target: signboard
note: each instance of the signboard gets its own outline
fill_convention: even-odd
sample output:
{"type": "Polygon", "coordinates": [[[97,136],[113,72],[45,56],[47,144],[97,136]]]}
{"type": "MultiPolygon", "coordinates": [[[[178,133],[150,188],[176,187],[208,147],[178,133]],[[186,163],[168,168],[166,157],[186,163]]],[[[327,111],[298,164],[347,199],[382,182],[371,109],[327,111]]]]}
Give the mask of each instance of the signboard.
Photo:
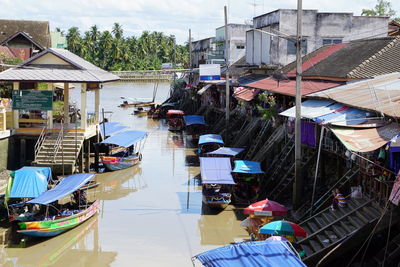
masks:
{"type": "Polygon", "coordinates": [[[12,90],[12,108],[15,110],[53,110],[53,92],[46,90],[12,90]]]}
{"type": "Polygon", "coordinates": [[[262,216],[271,217],[272,215],[272,211],[254,211],[254,215],[257,216],[262,216]]]}
{"type": "Polygon", "coordinates": [[[200,77],[200,81],[205,81],[220,80],[221,76],[221,69],[219,64],[200,64],[199,67],[200,77]]]}
{"type": "Polygon", "coordinates": [[[394,204],[398,206],[399,205],[400,197],[400,170],[399,173],[398,173],[390,195],[389,200],[394,204]]]}

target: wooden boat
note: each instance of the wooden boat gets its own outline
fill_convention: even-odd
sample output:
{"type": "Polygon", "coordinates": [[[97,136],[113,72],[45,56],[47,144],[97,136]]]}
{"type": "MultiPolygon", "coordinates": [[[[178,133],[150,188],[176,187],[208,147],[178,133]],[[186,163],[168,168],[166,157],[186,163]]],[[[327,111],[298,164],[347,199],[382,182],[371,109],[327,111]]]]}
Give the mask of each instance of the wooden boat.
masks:
{"type": "Polygon", "coordinates": [[[202,202],[206,205],[211,208],[222,209],[226,208],[231,202],[231,192],[235,183],[231,174],[231,167],[230,158],[224,157],[200,157],[200,166],[202,182],[202,202]]]}
{"type": "Polygon", "coordinates": [[[198,115],[185,115],[184,118],[185,126],[185,130],[187,135],[191,135],[193,143],[197,143],[199,139],[199,136],[205,133],[207,129],[207,126],[204,119],[204,116],[198,115]]]}
{"type": "Polygon", "coordinates": [[[63,216],[55,217],[55,219],[51,219],[45,218],[47,220],[22,222],[18,223],[20,230],[17,230],[17,232],[25,235],[37,237],[52,237],[58,235],[75,227],[76,227],[86,221],[94,215],[99,211],[99,203],[97,199],[95,202],[91,203],[89,207],[83,210],[80,210],[76,213],[69,216],[63,216]]]}
{"type": "Polygon", "coordinates": [[[23,221],[18,223],[19,228],[17,232],[25,235],[37,237],[50,237],[58,235],[81,224],[98,212],[99,204],[97,200],[91,203],[87,203],[86,194],[80,188],[92,179],[96,175],[92,174],[75,174],[64,178],[54,188],[45,192],[38,197],[24,203],[23,204],[28,211],[31,206],[41,205],[39,210],[45,210],[44,215],[40,211],[33,217],[35,219],[23,221]],[[63,205],[58,205],[57,201],[71,194],[73,194],[75,201],[74,205],[70,203],[63,205]],[[52,215],[52,210],[56,211],[56,213],[52,215]]]}
{"type": "Polygon", "coordinates": [[[206,153],[214,151],[218,149],[224,145],[224,144],[223,140],[221,136],[216,134],[204,134],[206,135],[202,135],[199,137],[197,154],[200,156],[204,156],[207,154],[206,153]]]}
{"type": "Polygon", "coordinates": [[[180,110],[169,109],[167,113],[167,123],[170,131],[179,131],[183,130],[184,126],[183,115],[184,117],[184,112],[180,110]]]}
{"type": "Polygon", "coordinates": [[[145,138],[147,137],[147,133],[142,131],[127,131],[116,134],[95,145],[97,150],[100,145],[105,145],[108,149],[107,153],[108,155],[100,157],[100,159],[106,170],[111,171],[119,170],[131,167],[137,164],[142,160],[142,156],[141,151],[144,145],[145,138]]]}
{"type": "Polygon", "coordinates": [[[148,109],[144,109],[141,105],[141,107],[139,107],[136,109],[134,109],[133,114],[134,115],[143,116],[147,115],[147,114],[149,110],[148,109]]]}
{"type": "Polygon", "coordinates": [[[91,181],[89,182],[84,185],[80,187],[80,190],[87,190],[93,188],[94,188],[100,185],[101,184],[95,181],[91,181]]]}

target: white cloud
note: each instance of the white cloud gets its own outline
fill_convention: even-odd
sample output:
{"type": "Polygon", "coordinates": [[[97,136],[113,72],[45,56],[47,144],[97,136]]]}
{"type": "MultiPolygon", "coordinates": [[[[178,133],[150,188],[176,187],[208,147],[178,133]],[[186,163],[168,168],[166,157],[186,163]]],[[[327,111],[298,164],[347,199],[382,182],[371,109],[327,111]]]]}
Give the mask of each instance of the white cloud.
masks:
{"type": "MultiPolygon", "coordinates": [[[[114,22],[122,24],[126,34],[139,34],[144,30],[154,30],[163,31],[167,34],[173,34],[177,36],[178,43],[186,42],[188,29],[191,28],[194,38],[206,38],[215,34],[215,28],[223,25],[223,6],[229,4],[229,22],[238,23],[251,20],[252,17],[281,8],[296,8],[297,0],[278,1],[266,0],[70,0],[66,1],[54,0],[0,0],[0,18],[7,19],[21,19],[44,20],[50,21],[51,28],[59,27],[66,30],[73,26],[78,26],[82,32],[89,29],[94,23],[102,30],[110,30],[114,22]]],[[[308,0],[303,2],[303,9],[317,9],[322,12],[352,12],[356,15],[360,15],[362,8],[374,8],[376,0],[351,0],[351,7],[348,0],[308,0]]],[[[392,7],[400,14],[400,0],[392,1],[392,7]]]]}

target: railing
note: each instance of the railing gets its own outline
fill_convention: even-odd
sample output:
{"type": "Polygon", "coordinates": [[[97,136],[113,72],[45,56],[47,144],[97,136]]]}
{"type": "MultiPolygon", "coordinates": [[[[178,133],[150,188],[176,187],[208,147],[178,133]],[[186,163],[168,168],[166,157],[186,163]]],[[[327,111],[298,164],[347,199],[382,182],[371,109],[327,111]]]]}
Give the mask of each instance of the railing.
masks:
{"type": "Polygon", "coordinates": [[[34,159],[36,160],[37,157],[40,149],[45,138],[47,134],[47,126],[43,128],[35,145],[34,150],[34,155],[35,155],[34,159]]]}
{"type": "MultiPolygon", "coordinates": [[[[394,183],[394,179],[388,180],[380,180],[367,172],[364,170],[362,170],[362,174],[363,186],[362,184],[363,190],[363,194],[364,194],[369,197],[369,198],[374,199],[379,203],[384,205],[389,198],[394,183]]],[[[390,179],[389,176],[388,179],[390,179]]]]}
{"type": "Polygon", "coordinates": [[[61,128],[56,140],[54,147],[53,156],[53,162],[55,162],[57,156],[60,148],[62,146],[64,134],[64,124],[62,121],[61,126],[61,128]]]}

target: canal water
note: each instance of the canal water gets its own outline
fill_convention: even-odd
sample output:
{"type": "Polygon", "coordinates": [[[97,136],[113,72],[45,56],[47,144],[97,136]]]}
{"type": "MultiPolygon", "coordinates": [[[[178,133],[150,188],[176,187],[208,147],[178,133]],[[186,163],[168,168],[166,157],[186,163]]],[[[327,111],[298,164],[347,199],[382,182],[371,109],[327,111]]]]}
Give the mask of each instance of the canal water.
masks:
{"type": "MultiPolygon", "coordinates": [[[[104,86],[101,92],[101,106],[107,111],[112,111],[110,121],[117,121],[136,130],[144,130],[149,133],[143,152],[143,161],[138,165],[124,170],[99,174],[95,177],[100,184],[99,188],[90,190],[90,195],[100,200],[101,211],[98,215],[76,228],[59,236],[38,242],[29,240],[13,247],[0,250],[0,265],[5,266],[154,266],[192,266],[191,258],[198,253],[247,238],[247,234],[240,226],[240,221],[243,220],[242,210],[229,206],[224,211],[215,213],[202,206],[201,191],[198,178],[200,171],[198,166],[189,166],[194,157],[194,147],[185,135],[169,132],[165,122],[131,115],[133,109],[124,109],[117,107],[122,101],[121,97],[140,98],[153,98],[153,84],[116,83],[104,86]]],[[[156,100],[162,102],[169,96],[169,84],[159,84],[156,100]]],[[[72,90],[71,96],[79,103],[79,88],[72,90]]],[[[93,106],[94,96],[88,95],[89,110],[93,106]]],[[[202,265],[197,262],[196,266],[202,265]]]]}

